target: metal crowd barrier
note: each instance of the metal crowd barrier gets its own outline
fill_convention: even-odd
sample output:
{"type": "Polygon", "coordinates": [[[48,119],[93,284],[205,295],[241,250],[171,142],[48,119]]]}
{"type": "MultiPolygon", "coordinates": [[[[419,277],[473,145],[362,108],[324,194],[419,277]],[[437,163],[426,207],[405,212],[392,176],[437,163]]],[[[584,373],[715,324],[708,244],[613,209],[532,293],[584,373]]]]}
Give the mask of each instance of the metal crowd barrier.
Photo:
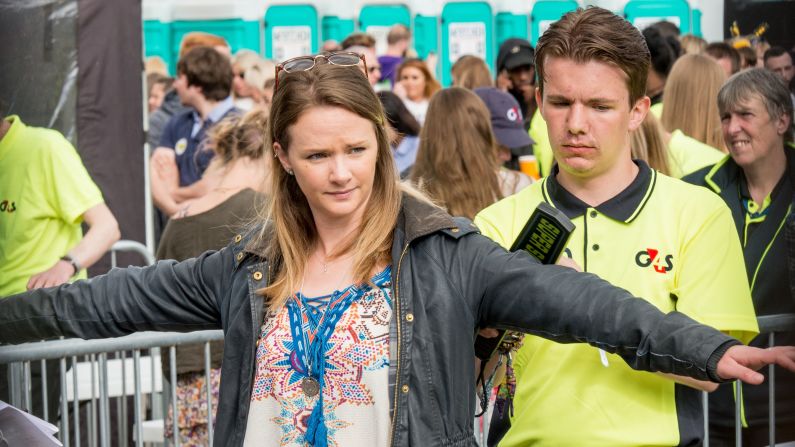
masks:
{"type": "MultiPolygon", "coordinates": [[[[12,398],[11,404],[22,409],[31,409],[31,394],[30,363],[40,361],[44,366],[47,359],[59,359],[61,391],[60,415],[68,415],[68,402],[72,401],[73,408],[74,440],[69,437],[69,417],[60,417],[60,439],[65,447],[80,446],[79,419],[78,356],[89,356],[91,372],[91,418],[88,424],[91,435],[88,442],[91,447],[129,444],[126,422],[126,397],[133,393],[134,403],[134,438],[136,446],[142,446],[144,441],[143,429],[144,423],[142,401],[141,350],[169,346],[171,405],[176,406],[176,345],[204,343],[205,376],[207,388],[208,415],[212,415],[212,399],[210,383],[210,341],[223,340],[223,331],[217,330],[186,333],[143,332],[112,339],[84,340],[65,339],[0,347],[0,364],[13,363],[8,379],[12,398]],[[111,442],[111,431],[110,402],[111,394],[118,394],[121,411],[117,413],[116,442],[111,442]],[[121,354],[120,378],[116,367],[117,377],[109,377],[108,356],[111,352],[121,354]],[[132,351],[132,372],[133,392],[129,393],[127,367],[128,351],[132,351]],[[71,391],[67,386],[67,359],[71,359],[73,381],[71,391]],[[111,393],[109,383],[111,378],[121,382],[120,392],[111,393]],[[94,394],[98,383],[98,409],[94,403],[94,394]],[[99,438],[95,440],[97,427],[94,419],[98,419],[99,429],[99,438]],[[98,380],[94,380],[96,358],[99,365],[96,375],[98,380]]],[[[157,380],[160,375],[159,357],[153,354],[150,358],[153,373],[150,377],[150,390],[153,395],[157,390],[157,380]]],[[[177,426],[176,408],[174,408],[172,445],[179,446],[179,430],[177,426]]],[[[44,406],[46,410],[47,380],[43,373],[42,383],[44,406]]],[[[211,446],[212,434],[212,417],[208,417],[208,428],[211,446]]],[[[52,424],[57,422],[57,415],[44,415],[52,424]]],[[[153,410],[157,409],[157,405],[153,403],[153,410]]]]}
{"type": "MultiPolygon", "coordinates": [[[[758,317],[758,321],[760,333],[768,333],[768,346],[775,346],[775,334],[778,332],[791,331],[795,329],[795,314],[780,314],[778,315],[762,316],[758,317]]],[[[775,368],[773,364],[768,367],[768,375],[767,379],[768,389],[768,438],[769,446],[775,446],[776,442],[775,425],[776,421],[775,404],[775,368]]],[[[737,381],[737,397],[735,400],[735,446],[742,447],[742,383],[737,381]]],[[[708,393],[704,392],[702,399],[704,410],[704,432],[707,434],[705,438],[704,447],[709,447],[709,418],[708,393]]]]}

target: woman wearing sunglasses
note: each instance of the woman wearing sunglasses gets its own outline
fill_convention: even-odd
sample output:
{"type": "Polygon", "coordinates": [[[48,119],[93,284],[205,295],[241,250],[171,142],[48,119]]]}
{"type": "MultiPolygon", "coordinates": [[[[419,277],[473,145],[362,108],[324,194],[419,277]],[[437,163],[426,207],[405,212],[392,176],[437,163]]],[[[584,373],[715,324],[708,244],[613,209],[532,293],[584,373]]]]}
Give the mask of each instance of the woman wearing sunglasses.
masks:
{"type": "Polygon", "coordinates": [[[280,65],[268,128],[273,153],[272,201],[256,225],[225,248],[181,263],[163,261],[146,268],[116,269],[103,276],[54,289],[45,289],[0,300],[0,342],[13,343],[59,336],[91,338],[118,336],[141,330],[173,330],[224,329],[225,345],[215,436],[216,445],[352,446],[475,446],[472,418],[478,408],[474,399],[473,340],[478,327],[494,327],[535,333],[562,342],[585,342],[622,356],[633,367],[719,381],[740,377],[753,383],[761,379],[751,369],[774,361],[795,370],[795,348],[753,349],[679,314],[664,315],[647,303],[592,276],[559,266],[540,265],[524,253],[510,254],[478,233],[467,220],[451,217],[410,187],[399,182],[390,150],[383,110],[360,67],[357,55],[336,54],[291,60],[280,65]]]}

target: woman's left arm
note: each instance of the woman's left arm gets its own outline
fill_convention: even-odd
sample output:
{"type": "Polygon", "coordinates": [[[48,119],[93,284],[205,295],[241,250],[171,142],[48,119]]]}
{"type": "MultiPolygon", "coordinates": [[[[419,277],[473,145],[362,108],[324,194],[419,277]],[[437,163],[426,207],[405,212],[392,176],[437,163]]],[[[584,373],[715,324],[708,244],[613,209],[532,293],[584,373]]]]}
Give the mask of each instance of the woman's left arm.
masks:
{"type": "Polygon", "coordinates": [[[481,235],[473,234],[461,239],[451,268],[457,271],[465,294],[476,302],[480,327],[493,327],[529,333],[563,343],[584,342],[621,356],[632,368],[678,374],[704,380],[719,380],[715,366],[725,350],[739,342],[678,312],[664,314],[644,300],[639,299],[592,274],[577,272],[569,268],[555,265],[542,265],[525,252],[510,253],[481,235]]]}

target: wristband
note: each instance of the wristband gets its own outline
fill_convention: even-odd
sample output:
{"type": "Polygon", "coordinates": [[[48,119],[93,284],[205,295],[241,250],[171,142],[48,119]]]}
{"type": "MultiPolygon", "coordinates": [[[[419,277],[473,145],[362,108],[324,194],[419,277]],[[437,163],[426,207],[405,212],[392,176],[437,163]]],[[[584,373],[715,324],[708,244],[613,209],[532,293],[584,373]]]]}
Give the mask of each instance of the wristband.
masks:
{"type": "Polygon", "coordinates": [[[78,262],[68,254],[67,254],[62,257],[59,259],[67,262],[73,267],[74,271],[73,276],[77,275],[82,269],[78,262]]]}

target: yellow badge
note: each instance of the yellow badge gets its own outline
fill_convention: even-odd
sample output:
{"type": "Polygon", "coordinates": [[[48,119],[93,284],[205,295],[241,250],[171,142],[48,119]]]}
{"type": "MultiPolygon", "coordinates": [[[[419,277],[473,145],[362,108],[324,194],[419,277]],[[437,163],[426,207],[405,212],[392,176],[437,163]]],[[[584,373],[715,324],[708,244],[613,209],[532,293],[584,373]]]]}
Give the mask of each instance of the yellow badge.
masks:
{"type": "Polygon", "coordinates": [[[180,138],[176,143],[174,148],[177,156],[182,155],[185,151],[187,147],[187,139],[185,138],[180,138]]]}

